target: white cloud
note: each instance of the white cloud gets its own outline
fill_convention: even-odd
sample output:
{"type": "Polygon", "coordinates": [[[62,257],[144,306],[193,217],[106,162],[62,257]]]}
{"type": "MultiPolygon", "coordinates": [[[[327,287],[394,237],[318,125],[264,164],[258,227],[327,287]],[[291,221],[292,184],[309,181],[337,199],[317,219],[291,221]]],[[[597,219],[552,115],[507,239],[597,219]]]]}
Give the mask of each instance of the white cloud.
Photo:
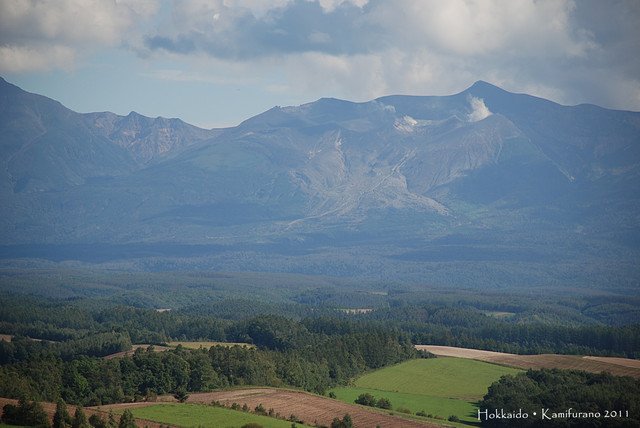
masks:
{"type": "Polygon", "coordinates": [[[265,17],[270,11],[281,9],[289,5],[294,0],[224,0],[223,3],[226,8],[232,9],[236,8],[241,9],[245,9],[251,12],[254,17],[261,19],[265,17]]]}
{"type": "Polygon", "coordinates": [[[313,43],[322,44],[329,43],[331,40],[331,36],[328,34],[323,32],[317,31],[313,31],[309,36],[309,41],[313,43]]]}
{"type": "Polygon", "coordinates": [[[76,54],[74,50],[65,46],[54,45],[40,48],[17,46],[0,46],[0,72],[16,73],[47,70],[51,68],[71,69],[75,61],[76,54]]]}
{"type": "Polygon", "coordinates": [[[335,96],[366,99],[390,93],[441,94],[459,90],[479,79],[508,84],[508,89],[519,90],[532,87],[544,87],[544,94],[556,93],[558,99],[570,98],[555,75],[544,80],[534,75],[553,62],[557,64],[580,61],[601,50],[590,31],[571,21],[577,6],[570,0],[517,0],[506,2],[499,0],[450,0],[446,2],[435,0],[296,0],[260,1],[238,0],[189,0],[175,3],[171,25],[159,27],[157,34],[148,41],[147,48],[153,51],[165,50],[189,56],[203,52],[215,58],[264,64],[263,58],[273,58],[289,78],[287,84],[293,90],[319,92],[320,88],[335,96]],[[319,9],[302,7],[314,2],[320,5],[319,9]],[[351,13],[346,21],[340,21],[347,12],[351,13]]]}
{"type": "Polygon", "coordinates": [[[286,79],[291,90],[298,93],[310,93],[312,97],[331,96],[342,97],[358,101],[364,101],[373,98],[372,94],[385,94],[388,88],[384,80],[384,70],[383,58],[378,55],[333,55],[316,52],[310,52],[298,55],[293,55],[286,57],[283,69],[286,74],[286,79]]]}
{"type": "Polygon", "coordinates": [[[471,96],[470,96],[468,100],[470,105],[471,111],[468,115],[468,120],[471,122],[477,122],[482,120],[492,115],[491,111],[486,106],[483,99],[471,96]]]}
{"type": "Polygon", "coordinates": [[[71,68],[79,52],[120,45],[124,41],[131,37],[130,31],[142,20],[151,16],[157,12],[157,4],[147,0],[123,0],[113,1],[91,0],[58,0],[54,1],[2,0],[0,4],[0,47],[2,51],[0,70],[43,70],[53,68],[71,68]]]}
{"type": "Polygon", "coordinates": [[[77,1],[71,0],[49,1],[29,1],[7,0],[0,3],[0,25],[3,42],[16,43],[32,40],[40,41],[47,40],[55,40],[59,42],[87,44],[96,43],[103,45],[113,45],[119,42],[122,32],[133,23],[133,13],[131,8],[117,3],[105,1],[77,1]]]}
{"type": "Polygon", "coordinates": [[[632,54],[640,50],[640,2],[614,0],[605,5],[598,0],[444,0],[179,0],[163,2],[162,11],[154,0],[46,0],[42,1],[0,0],[0,70],[22,70],[72,67],[74,58],[107,47],[122,46],[136,51],[147,63],[168,58],[174,64],[182,62],[184,69],[169,71],[165,64],[155,76],[183,80],[213,79],[224,82],[226,73],[265,84],[272,88],[286,88],[302,97],[329,96],[365,100],[392,93],[443,94],[458,92],[480,78],[512,91],[527,92],[566,103],[590,102],[640,110],[640,57],[632,54]],[[264,74],[284,76],[279,81],[263,78],[264,74]]]}
{"type": "Polygon", "coordinates": [[[518,56],[556,55],[565,56],[582,55],[594,46],[587,32],[576,32],[569,26],[569,17],[574,8],[573,2],[569,0],[550,0],[546,1],[528,0],[506,1],[496,0],[449,0],[445,2],[434,0],[397,0],[393,2],[381,2],[371,12],[370,19],[384,27],[388,34],[398,42],[415,43],[455,55],[472,56],[485,55],[497,52],[518,56]]]}
{"type": "Polygon", "coordinates": [[[129,8],[140,18],[148,18],[153,16],[159,11],[160,7],[160,2],[156,0],[115,0],[115,3],[129,8]]]}
{"type": "Polygon", "coordinates": [[[335,9],[343,4],[348,3],[361,8],[368,4],[369,0],[318,0],[319,3],[322,9],[325,13],[332,13],[335,9]]]}

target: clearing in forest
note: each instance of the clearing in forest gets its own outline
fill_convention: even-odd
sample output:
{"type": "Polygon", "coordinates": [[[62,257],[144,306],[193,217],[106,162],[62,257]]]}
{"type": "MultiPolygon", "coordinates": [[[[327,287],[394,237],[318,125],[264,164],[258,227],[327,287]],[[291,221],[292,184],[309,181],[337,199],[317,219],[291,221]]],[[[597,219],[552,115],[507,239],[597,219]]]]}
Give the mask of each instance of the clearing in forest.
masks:
{"type": "Polygon", "coordinates": [[[235,342],[229,342],[207,341],[175,341],[167,343],[171,347],[176,347],[180,345],[185,348],[192,349],[198,349],[203,348],[208,350],[211,346],[218,346],[229,347],[238,346],[250,348],[256,348],[256,346],[252,344],[235,342]]]}
{"type": "Polygon", "coordinates": [[[174,349],[179,345],[183,345],[181,346],[188,349],[198,349],[202,348],[207,350],[213,346],[220,346],[227,347],[240,346],[250,348],[257,348],[253,344],[230,342],[200,341],[175,341],[167,344],[168,346],[145,344],[134,344],[130,350],[108,355],[102,358],[110,359],[133,355],[138,348],[142,349],[146,351],[150,348],[157,353],[174,349]]]}

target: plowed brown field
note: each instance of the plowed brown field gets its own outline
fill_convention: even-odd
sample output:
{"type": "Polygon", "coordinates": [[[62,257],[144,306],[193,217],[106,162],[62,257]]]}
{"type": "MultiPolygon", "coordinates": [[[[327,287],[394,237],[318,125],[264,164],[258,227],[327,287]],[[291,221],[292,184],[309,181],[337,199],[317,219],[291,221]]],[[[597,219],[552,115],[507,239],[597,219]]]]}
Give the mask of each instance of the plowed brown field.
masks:
{"type": "Polygon", "coordinates": [[[532,355],[521,355],[455,347],[428,345],[416,345],[417,349],[425,350],[437,355],[472,359],[519,368],[528,369],[552,368],[581,370],[596,373],[606,371],[614,375],[640,378],[640,361],[622,358],[598,357],[548,354],[532,355]]]}
{"type": "Polygon", "coordinates": [[[349,404],[299,391],[267,388],[253,388],[247,389],[195,394],[190,396],[188,402],[195,402],[208,403],[216,401],[229,405],[235,402],[241,405],[245,403],[252,409],[261,404],[267,409],[273,408],[277,412],[286,417],[293,414],[308,424],[317,424],[329,426],[335,417],[341,417],[346,413],[350,414],[356,427],[374,427],[378,426],[382,428],[405,427],[434,427],[439,426],[425,422],[408,420],[398,417],[369,410],[361,406],[349,404]]]}
{"type": "MultiPolygon", "coordinates": [[[[311,425],[316,424],[330,426],[332,421],[336,417],[342,418],[347,412],[352,418],[356,428],[373,428],[377,426],[384,428],[404,427],[408,428],[443,427],[426,421],[410,420],[367,409],[366,407],[344,403],[339,401],[299,391],[271,388],[248,388],[204,393],[194,393],[189,396],[186,403],[200,403],[209,404],[213,401],[218,401],[228,407],[234,402],[240,405],[246,404],[252,410],[261,403],[265,409],[273,408],[275,412],[287,418],[292,414],[305,423],[311,425]]],[[[138,403],[101,406],[103,410],[122,408],[123,407],[153,405],[162,402],[176,402],[172,396],[160,396],[155,403],[138,403]]]]}

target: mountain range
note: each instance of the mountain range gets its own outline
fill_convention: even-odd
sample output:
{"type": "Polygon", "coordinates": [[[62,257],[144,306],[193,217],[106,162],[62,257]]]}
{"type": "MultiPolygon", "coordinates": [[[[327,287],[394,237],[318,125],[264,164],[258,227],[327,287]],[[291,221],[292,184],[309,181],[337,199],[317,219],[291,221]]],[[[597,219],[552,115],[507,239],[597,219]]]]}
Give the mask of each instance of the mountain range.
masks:
{"type": "Polygon", "coordinates": [[[637,287],[639,279],[640,232],[640,113],[605,109],[592,105],[565,106],[525,94],[514,94],[480,80],[463,92],[449,96],[386,96],[362,104],[327,97],[301,106],[276,107],[227,129],[204,130],[177,119],[149,118],[133,112],[124,117],[109,112],[79,114],[48,98],[26,92],[0,78],[0,256],[7,265],[59,263],[150,269],[198,269],[293,272],[472,286],[561,285],[571,287],[637,287]]]}

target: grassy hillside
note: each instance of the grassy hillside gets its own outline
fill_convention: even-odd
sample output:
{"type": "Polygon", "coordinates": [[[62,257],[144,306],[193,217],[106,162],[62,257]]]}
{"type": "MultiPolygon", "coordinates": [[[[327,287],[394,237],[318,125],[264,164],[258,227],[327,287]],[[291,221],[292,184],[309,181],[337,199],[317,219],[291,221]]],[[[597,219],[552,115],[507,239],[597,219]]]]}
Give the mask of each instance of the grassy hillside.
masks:
{"type": "Polygon", "coordinates": [[[504,374],[517,374],[519,370],[472,360],[452,358],[437,358],[435,359],[423,359],[413,360],[369,373],[356,380],[355,386],[359,387],[415,394],[472,400],[481,398],[486,392],[488,386],[504,374]]]}
{"type": "Polygon", "coordinates": [[[408,409],[413,414],[419,412],[423,412],[424,414],[445,419],[451,415],[455,415],[459,417],[461,421],[471,422],[476,421],[477,407],[471,402],[453,398],[447,398],[417,394],[413,394],[394,392],[384,390],[353,387],[342,387],[332,390],[336,395],[336,399],[353,404],[360,394],[368,393],[372,395],[376,398],[386,398],[392,403],[394,412],[402,413],[402,409],[408,409]]]}
{"type": "Polygon", "coordinates": [[[368,393],[377,398],[385,397],[391,401],[394,409],[405,408],[414,413],[421,411],[446,418],[454,414],[463,421],[473,422],[476,409],[475,403],[485,395],[489,386],[503,375],[518,373],[520,370],[472,360],[442,357],[443,358],[413,360],[371,372],[355,380],[352,387],[336,388],[332,390],[340,400],[353,403],[359,394],[368,393]]]}
{"type": "Polygon", "coordinates": [[[135,417],[156,421],[162,423],[186,427],[237,428],[249,423],[255,423],[259,424],[265,428],[289,428],[292,423],[287,421],[259,415],[217,407],[194,404],[161,404],[153,406],[136,408],[131,409],[135,417]]]}

